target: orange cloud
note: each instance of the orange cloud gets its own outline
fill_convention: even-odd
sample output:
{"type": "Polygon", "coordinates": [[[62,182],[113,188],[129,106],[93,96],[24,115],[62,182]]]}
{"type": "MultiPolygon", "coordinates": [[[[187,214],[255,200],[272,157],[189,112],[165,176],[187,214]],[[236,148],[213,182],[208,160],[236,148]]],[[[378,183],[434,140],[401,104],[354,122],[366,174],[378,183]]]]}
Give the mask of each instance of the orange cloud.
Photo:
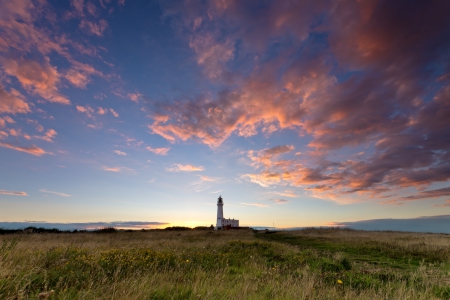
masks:
{"type": "Polygon", "coordinates": [[[102,115],[106,114],[108,111],[108,110],[101,107],[98,107],[98,109],[97,114],[102,115]]]}
{"type": "Polygon", "coordinates": [[[195,166],[187,164],[188,165],[177,164],[172,167],[168,168],[166,168],[167,171],[172,172],[188,172],[203,171],[205,167],[201,166],[195,166]]]}
{"type": "Polygon", "coordinates": [[[171,148],[158,148],[146,147],[147,150],[154,153],[154,154],[161,155],[167,155],[167,154],[170,149],[171,148]]]}
{"type": "Polygon", "coordinates": [[[22,113],[27,113],[31,111],[29,106],[24,97],[21,93],[14,89],[12,89],[8,93],[0,83],[0,113],[9,113],[13,114],[22,113]]]}
{"type": "Polygon", "coordinates": [[[72,66],[64,75],[65,79],[69,81],[73,85],[79,88],[86,88],[86,86],[90,81],[91,74],[92,75],[104,76],[100,71],[95,70],[95,68],[90,65],[71,60],[72,62],[72,66]]]}
{"type": "Polygon", "coordinates": [[[34,145],[26,147],[23,147],[4,142],[0,142],[0,147],[3,147],[31,154],[36,156],[40,156],[45,154],[49,154],[51,153],[47,152],[40,148],[34,145]]]}
{"type": "Polygon", "coordinates": [[[22,85],[28,92],[40,95],[42,97],[48,101],[51,102],[63,104],[70,104],[70,101],[63,95],[59,94],[57,85],[60,83],[60,75],[55,67],[51,66],[47,57],[43,60],[42,64],[36,61],[23,58],[17,59],[8,58],[1,61],[6,74],[16,77],[22,85]]]}
{"type": "Polygon", "coordinates": [[[78,112],[85,113],[88,117],[93,118],[93,114],[95,113],[95,110],[88,105],[84,106],[77,105],[76,108],[78,112]]]}
{"type": "Polygon", "coordinates": [[[4,190],[0,190],[0,194],[4,195],[19,196],[28,196],[26,192],[18,191],[12,191],[4,190]]]}

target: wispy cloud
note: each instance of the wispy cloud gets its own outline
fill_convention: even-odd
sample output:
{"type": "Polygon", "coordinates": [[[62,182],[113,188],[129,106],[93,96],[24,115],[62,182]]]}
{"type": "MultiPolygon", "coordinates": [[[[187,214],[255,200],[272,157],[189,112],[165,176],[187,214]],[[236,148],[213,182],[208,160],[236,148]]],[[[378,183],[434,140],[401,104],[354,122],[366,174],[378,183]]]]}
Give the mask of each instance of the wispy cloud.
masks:
{"type": "Polygon", "coordinates": [[[240,203],[240,204],[248,206],[252,206],[263,207],[268,207],[268,205],[259,203],[258,202],[250,203],[242,202],[244,203],[240,203]]]}
{"type": "Polygon", "coordinates": [[[113,172],[119,172],[123,169],[120,167],[103,167],[102,169],[106,171],[113,172]]]}
{"type": "Polygon", "coordinates": [[[290,201],[283,199],[273,199],[274,200],[271,200],[277,204],[284,204],[290,201]]]}
{"type": "Polygon", "coordinates": [[[445,203],[441,204],[438,204],[434,206],[441,207],[449,207],[450,205],[450,199],[448,199],[445,203]]]}
{"type": "Polygon", "coordinates": [[[113,152],[117,154],[118,155],[122,156],[126,156],[128,154],[124,152],[119,150],[114,150],[113,152]]]}
{"type": "Polygon", "coordinates": [[[173,166],[165,169],[168,171],[173,172],[188,172],[203,171],[205,167],[201,166],[194,166],[189,164],[185,165],[179,164],[177,164],[173,166]]]}
{"type": "Polygon", "coordinates": [[[109,109],[112,115],[117,118],[118,116],[119,118],[119,114],[113,109],[111,108],[109,109]]]}
{"type": "Polygon", "coordinates": [[[0,142],[0,147],[3,147],[26,153],[37,156],[41,156],[45,154],[52,154],[49,152],[47,152],[41,148],[38,147],[34,145],[28,146],[18,146],[10,143],[4,142],[0,142]]]}
{"type": "Polygon", "coordinates": [[[39,191],[43,193],[52,194],[63,197],[70,197],[73,196],[65,193],[64,193],[53,191],[48,190],[44,189],[40,189],[39,191]]]}
{"type": "Polygon", "coordinates": [[[287,190],[283,192],[277,192],[275,191],[270,193],[273,194],[281,196],[293,198],[298,197],[298,196],[294,191],[290,190],[287,190]]]}
{"type": "Polygon", "coordinates": [[[218,182],[216,181],[220,180],[220,178],[216,178],[207,176],[199,175],[199,177],[202,181],[209,182],[218,182]]]}
{"type": "Polygon", "coordinates": [[[129,93],[128,92],[127,97],[134,102],[138,102],[142,97],[143,95],[137,92],[135,93],[129,93]]]}
{"type": "Polygon", "coordinates": [[[0,193],[0,194],[4,195],[17,196],[28,196],[26,192],[20,191],[14,191],[2,190],[1,188],[0,193]]]}
{"type": "Polygon", "coordinates": [[[154,154],[161,155],[167,155],[167,154],[170,149],[171,148],[153,148],[149,146],[145,148],[147,149],[147,150],[154,153],[154,154]]]}

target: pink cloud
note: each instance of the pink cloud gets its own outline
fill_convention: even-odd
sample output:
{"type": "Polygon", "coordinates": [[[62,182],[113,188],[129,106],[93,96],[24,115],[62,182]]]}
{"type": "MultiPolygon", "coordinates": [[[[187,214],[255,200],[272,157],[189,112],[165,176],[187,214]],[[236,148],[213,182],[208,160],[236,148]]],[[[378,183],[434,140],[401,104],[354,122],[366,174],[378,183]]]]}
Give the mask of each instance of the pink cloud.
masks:
{"type": "Polygon", "coordinates": [[[88,105],[84,106],[77,105],[76,108],[78,112],[85,113],[88,117],[93,118],[93,114],[95,113],[95,110],[88,105]]]}
{"type": "Polygon", "coordinates": [[[122,156],[126,156],[128,154],[124,152],[119,150],[114,150],[113,152],[117,154],[118,155],[122,156]]]}
{"type": "Polygon", "coordinates": [[[248,137],[261,133],[268,135],[279,130],[292,129],[310,138],[309,149],[294,159],[279,158],[293,150],[272,154],[265,149],[248,152],[248,156],[258,171],[243,177],[264,187],[286,185],[302,188],[315,196],[350,201],[351,195],[383,198],[385,192],[411,187],[424,188],[432,183],[450,181],[449,148],[450,124],[449,104],[450,88],[448,73],[450,64],[445,55],[450,47],[447,30],[450,21],[444,12],[448,10],[449,4],[419,3],[416,8],[402,4],[393,6],[386,2],[374,0],[362,2],[346,1],[332,7],[321,1],[288,4],[283,6],[269,3],[256,14],[252,14],[252,3],[237,1],[196,3],[193,9],[170,6],[170,13],[177,15],[182,32],[188,36],[186,41],[195,53],[197,62],[211,82],[225,87],[217,93],[210,92],[194,97],[184,97],[170,104],[159,102],[152,107],[153,123],[147,125],[152,133],[159,134],[170,142],[195,140],[215,148],[232,135],[248,137]],[[326,13],[326,21],[318,27],[313,26],[315,17],[326,13]],[[326,33],[326,40],[316,41],[313,32],[326,33]],[[354,150],[361,153],[361,147],[366,148],[363,155],[346,154],[354,150]],[[430,66],[442,66],[436,73],[430,66]],[[239,55],[236,54],[235,44],[239,44],[239,55]],[[273,52],[275,40],[277,52],[273,52]],[[329,43],[331,48],[322,46],[329,43]]]}
{"type": "Polygon", "coordinates": [[[135,93],[128,93],[127,96],[129,99],[135,102],[137,102],[141,99],[143,95],[137,92],[135,93]]]}
{"type": "Polygon", "coordinates": [[[0,83],[0,113],[9,113],[13,114],[22,113],[26,113],[31,112],[30,108],[23,95],[15,89],[11,89],[8,93],[0,83]]]}
{"type": "Polygon", "coordinates": [[[26,192],[18,191],[12,191],[4,190],[0,190],[0,194],[2,195],[19,196],[28,196],[26,192]]]}
{"type": "Polygon", "coordinates": [[[46,141],[51,142],[53,142],[53,138],[57,135],[57,132],[55,130],[51,129],[49,129],[49,131],[48,129],[43,137],[41,137],[41,138],[46,141]]]}
{"type": "Polygon", "coordinates": [[[119,118],[119,114],[113,109],[111,108],[109,109],[112,115],[117,118],[118,116],[119,118]]]}
{"type": "Polygon", "coordinates": [[[108,111],[108,110],[101,107],[98,107],[98,109],[97,114],[102,115],[106,114],[108,111]]]}
{"type": "Polygon", "coordinates": [[[190,172],[203,171],[205,167],[201,166],[195,166],[187,164],[188,165],[177,164],[172,167],[166,169],[167,171],[172,172],[190,172]]]}
{"type": "Polygon", "coordinates": [[[103,167],[102,169],[106,171],[113,172],[119,172],[123,169],[119,167],[103,167]]]}
{"type": "Polygon", "coordinates": [[[27,153],[32,155],[39,156],[46,154],[50,154],[50,153],[45,151],[41,148],[38,147],[34,145],[26,147],[18,146],[10,143],[4,142],[0,142],[0,147],[3,147],[11,149],[18,151],[27,153]]]}
{"type": "Polygon", "coordinates": [[[171,148],[158,148],[146,147],[147,150],[154,153],[154,154],[161,155],[167,155],[167,154],[170,149],[171,148]]]}
{"type": "Polygon", "coordinates": [[[87,84],[92,80],[90,79],[91,75],[103,76],[103,73],[95,69],[93,66],[72,60],[72,66],[64,75],[65,79],[69,81],[73,85],[79,88],[86,88],[87,84]]]}
{"type": "Polygon", "coordinates": [[[22,85],[28,92],[39,95],[48,101],[63,104],[70,104],[70,100],[58,92],[58,85],[60,81],[60,75],[55,67],[51,66],[48,59],[44,59],[42,63],[32,60],[22,58],[16,59],[9,58],[1,61],[6,74],[16,77],[22,85]]]}

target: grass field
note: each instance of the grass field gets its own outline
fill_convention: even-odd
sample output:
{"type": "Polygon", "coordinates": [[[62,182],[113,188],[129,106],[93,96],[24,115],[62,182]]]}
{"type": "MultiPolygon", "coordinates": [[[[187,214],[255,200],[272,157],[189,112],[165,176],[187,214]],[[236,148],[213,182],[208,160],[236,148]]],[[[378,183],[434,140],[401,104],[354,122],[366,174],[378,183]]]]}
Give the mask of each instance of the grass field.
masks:
{"type": "Polygon", "coordinates": [[[308,229],[297,231],[272,232],[191,230],[187,231],[150,231],[103,233],[18,234],[0,235],[0,299],[128,299],[450,299],[450,235],[386,232],[370,232],[336,229],[308,229]]]}

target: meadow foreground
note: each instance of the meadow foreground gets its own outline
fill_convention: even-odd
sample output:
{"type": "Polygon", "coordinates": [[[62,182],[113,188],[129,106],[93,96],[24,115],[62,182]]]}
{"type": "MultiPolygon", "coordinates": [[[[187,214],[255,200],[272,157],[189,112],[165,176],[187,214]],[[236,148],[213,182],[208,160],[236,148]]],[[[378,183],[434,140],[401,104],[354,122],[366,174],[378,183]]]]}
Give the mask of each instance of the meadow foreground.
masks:
{"type": "Polygon", "coordinates": [[[0,235],[0,299],[127,299],[450,299],[450,235],[386,232],[369,232],[334,229],[309,229],[297,231],[273,232],[192,230],[188,231],[151,231],[102,233],[18,234],[0,235]]]}

